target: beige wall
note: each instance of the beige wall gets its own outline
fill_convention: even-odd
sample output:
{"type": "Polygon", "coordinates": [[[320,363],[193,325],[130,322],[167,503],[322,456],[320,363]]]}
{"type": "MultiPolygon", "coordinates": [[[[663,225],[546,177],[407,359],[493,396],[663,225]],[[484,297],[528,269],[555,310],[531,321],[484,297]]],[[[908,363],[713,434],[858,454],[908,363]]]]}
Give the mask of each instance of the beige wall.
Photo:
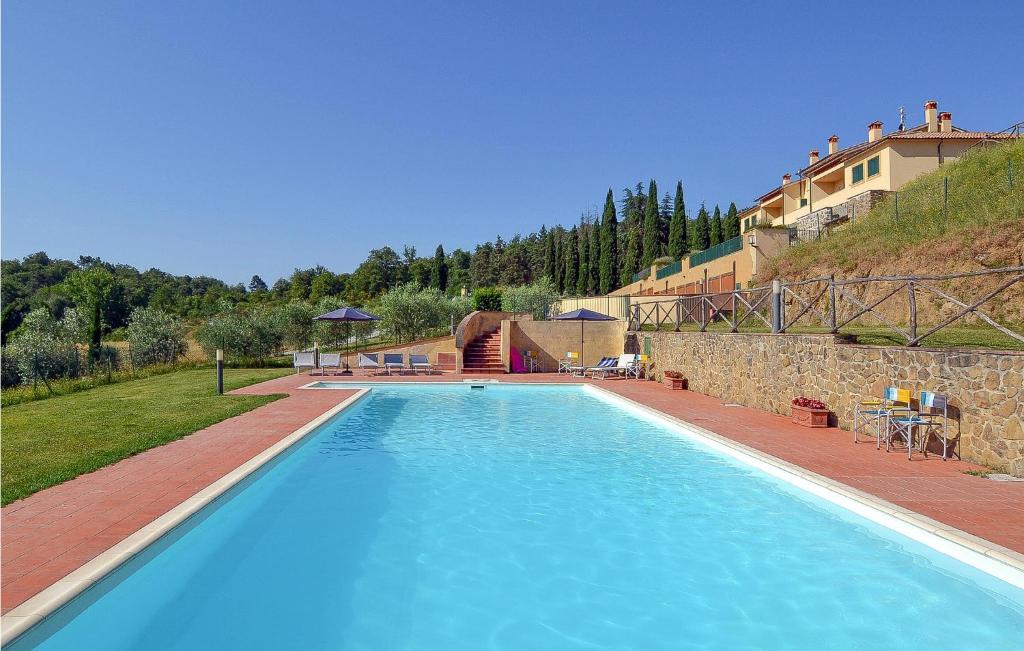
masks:
{"type": "Polygon", "coordinates": [[[637,332],[642,348],[647,337],[655,372],[660,377],[665,370],[679,370],[688,378],[690,389],[725,400],[789,415],[791,399],[799,394],[823,400],[835,414],[841,427],[851,429],[855,404],[864,398],[881,395],[885,386],[897,384],[917,395],[924,389],[947,395],[955,413],[950,435],[961,434],[960,451],[964,458],[1019,475],[1024,474],[1024,353],[991,353],[862,346],[839,343],[829,335],[793,335],[637,332]]]}
{"type": "MultiPolygon", "coordinates": [[[[557,369],[557,360],[564,358],[566,351],[580,352],[580,344],[581,322],[573,321],[505,321],[502,330],[509,332],[509,346],[517,348],[521,353],[527,350],[536,351],[545,371],[553,371],[557,369]]],[[[623,353],[623,348],[626,325],[625,321],[597,321],[593,322],[582,322],[584,335],[583,358],[584,365],[594,365],[604,356],[617,356],[623,353]]],[[[507,353],[503,353],[503,362],[507,357],[507,353]]]]}

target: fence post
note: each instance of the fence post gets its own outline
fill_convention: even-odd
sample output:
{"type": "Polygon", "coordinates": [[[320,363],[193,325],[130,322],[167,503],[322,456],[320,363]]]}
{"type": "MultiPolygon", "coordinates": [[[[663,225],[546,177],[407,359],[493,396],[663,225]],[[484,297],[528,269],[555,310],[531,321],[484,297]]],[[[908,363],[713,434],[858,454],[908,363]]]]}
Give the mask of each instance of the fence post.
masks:
{"type": "Polygon", "coordinates": [[[682,299],[677,299],[675,303],[675,332],[679,332],[681,324],[681,303],[682,299]]]}
{"type": "Polygon", "coordinates": [[[944,220],[948,219],[948,177],[944,177],[944,207],[943,216],[944,220]]]}
{"type": "Polygon", "coordinates": [[[915,285],[913,281],[908,281],[907,286],[908,291],[909,313],[909,329],[910,339],[907,345],[918,345],[917,343],[909,344],[917,338],[917,317],[916,306],[915,285]]]}
{"type": "Polygon", "coordinates": [[[1008,159],[1007,163],[1008,183],[1009,189],[1012,190],[1013,188],[1013,181],[1012,160],[1008,159]]]}
{"type": "Polygon", "coordinates": [[[772,334],[780,334],[782,327],[782,294],[781,281],[777,279],[772,281],[772,296],[771,305],[772,327],[772,334]]]}
{"type": "Polygon", "coordinates": [[[837,314],[835,276],[834,274],[830,274],[829,282],[829,293],[830,315],[830,332],[834,334],[837,332],[837,314]]]}
{"type": "Polygon", "coordinates": [[[895,216],[894,221],[898,223],[899,217],[899,209],[898,196],[898,192],[894,192],[894,198],[895,216]]]}

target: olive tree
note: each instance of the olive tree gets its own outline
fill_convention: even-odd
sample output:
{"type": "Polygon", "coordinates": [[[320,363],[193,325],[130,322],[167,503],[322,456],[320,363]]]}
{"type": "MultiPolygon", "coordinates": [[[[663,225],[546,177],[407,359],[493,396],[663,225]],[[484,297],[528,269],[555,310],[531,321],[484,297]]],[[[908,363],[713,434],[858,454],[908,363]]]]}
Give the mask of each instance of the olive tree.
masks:
{"type": "Polygon", "coordinates": [[[559,295],[552,281],[546,276],[531,284],[507,288],[502,292],[501,303],[502,310],[508,312],[531,313],[536,320],[544,319],[552,303],[558,299],[559,295]]]}
{"type": "Polygon", "coordinates": [[[125,330],[125,339],[129,344],[131,361],[134,368],[161,363],[173,363],[186,352],[185,325],[181,320],[157,308],[136,308],[131,313],[129,323],[125,330]]]}
{"type": "Polygon", "coordinates": [[[17,361],[21,377],[35,384],[38,380],[48,384],[49,379],[63,377],[77,377],[81,371],[80,355],[77,344],[85,339],[86,325],[79,312],[73,308],[66,309],[61,319],[54,318],[46,308],[37,308],[29,313],[13,336],[7,350],[17,361]]]}

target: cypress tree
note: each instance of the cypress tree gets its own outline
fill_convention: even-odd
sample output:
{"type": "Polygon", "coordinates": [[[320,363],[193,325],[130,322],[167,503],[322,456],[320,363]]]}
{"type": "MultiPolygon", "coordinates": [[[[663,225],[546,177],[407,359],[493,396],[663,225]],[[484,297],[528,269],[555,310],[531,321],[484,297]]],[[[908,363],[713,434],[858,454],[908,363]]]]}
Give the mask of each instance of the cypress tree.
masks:
{"type": "Polygon", "coordinates": [[[590,241],[589,245],[590,257],[589,272],[587,280],[587,293],[591,295],[598,293],[599,289],[599,285],[600,265],[599,261],[600,255],[600,239],[601,227],[599,222],[595,219],[589,230],[589,237],[590,241]]]}
{"type": "Polygon", "coordinates": [[[555,230],[553,229],[547,233],[543,244],[545,252],[544,256],[543,275],[547,276],[553,283],[556,276],[555,268],[556,264],[555,239],[555,230]]]}
{"type": "Polygon", "coordinates": [[[588,282],[590,275],[590,260],[589,233],[590,227],[584,222],[580,227],[579,233],[578,252],[579,268],[577,276],[576,289],[577,295],[586,295],[588,292],[588,282]]]}
{"type": "Polygon", "coordinates": [[[723,235],[722,218],[720,208],[716,204],[711,223],[711,245],[714,246],[724,241],[723,235]]]}
{"type": "Polygon", "coordinates": [[[734,202],[731,202],[727,211],[724,226],[726,239],[730,239],[740,235],[740,224],[737,207],[734,202]]]}
{"type": "Polygon", "coordinates": [[[658,214],[658,199],[656,182],[652,179],[649,184],[649,190],[645,208],[643,227],[643,237],[640,269],[650,267],[658,256],[660,251],[659,243],[658,214]]]}
{"type": "Polygon", "coordinates": [[[554,238],[554,273],[552,280],[559,293],[563,292],[565,288],[563,279],[564,277],[564,266],[563,262],[564,258],[563,245],[563,230],[560,226],[552,231],[554,238]]]}
{"type": "Polygon", "coordinates": [[[564,293],[571,294],[576,291],[579,266],[579,253],[578,230],[575,224],[568,234],[568,236],[563,244],[564,266],[563,284],[564,288],[564,293]]]}
{"type": "Polygon", "coordinates": [[[680,259],[687,254],[689,249],[688,234],[688,220],[685,214],[685,207],[683,190],[681,181],[678,181],[675,194],[674,207],[670,223],[668,247],[670,256],[676,259],[680,259]]]}
{"type": "Polygon", "coordinates": [[[672,213],[672,198],[668,192],[664,192],[659,211],[658,227],[659,233],[659,255],[663,255],[667,254],[668,250],[669,233],[672,213]]]}
{"type": "Polygon", "coordinates": [[[625,259],[620,273],[621,279],[620,286],[628,285],[633,282],[633,276],[640,270],[642,251],[642,234],[638,222],[634,219],[634,225],[627,229],[625,247],[625,259]]]}
{"type": "Polygon", "coordinates": [[[600,256],[599,289],[600,294],[606,294],[615,289],[618,285],[616,284],[619,277],[618,250],[618,226],[613,191],[609,189],[606,198],[602,219],[600,239],[600,256]]]}
{"type": "Polygon", "coordinates": [[[702,204],[699,210],[694,229],[694,249],[697,251],[705,250],[711,246],[711,226],[708,214],[703,204],[702,204]]]}
{"type": "Polygon", "coordinates": [[[438,289],[442,292],[446,292],[448,281],[448,267],[443,247],[440,243],[436,248],[431,273],[431,286],[438,289]]]}

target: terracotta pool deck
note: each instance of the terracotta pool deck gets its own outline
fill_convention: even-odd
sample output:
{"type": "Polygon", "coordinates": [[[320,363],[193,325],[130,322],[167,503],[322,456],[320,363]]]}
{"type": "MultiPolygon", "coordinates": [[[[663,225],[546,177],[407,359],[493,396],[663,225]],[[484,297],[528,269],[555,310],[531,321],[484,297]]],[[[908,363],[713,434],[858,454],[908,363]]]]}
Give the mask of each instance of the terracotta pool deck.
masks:
{"type": "MultiPolygon", "coordinates": [[[[287,376],[241,389],[237,393],[286,393],[290,396],[76,479],[42,491],[3,508],[0,517],[2,528],[0,603],[5,613],[67,575],[353,394],[349,391],[303,390],[301,386],[317,379],[305,374],[287,376]]],[[[850,432],[834,428],[811,430],[796,426],[786,417],[744,407],[723,405],[720,400],[696,393],[672,391],[655,382],[610,380],[594,382],[605,389],[796,465],[1018,552],[1024,554],[1024,482],[996,482],[964,473],[983,468],[964,462],[917,455],[908,462],[905,453],[885,453],[869,443],[854,445],[850,432]]],[[[478,380],[489,376],[433,376],[326,378],[331,380],[365,382],[478,380]]],[[[494,376],[506,382],[576,382],[580,380],[550,374],[494,376]]]]}

